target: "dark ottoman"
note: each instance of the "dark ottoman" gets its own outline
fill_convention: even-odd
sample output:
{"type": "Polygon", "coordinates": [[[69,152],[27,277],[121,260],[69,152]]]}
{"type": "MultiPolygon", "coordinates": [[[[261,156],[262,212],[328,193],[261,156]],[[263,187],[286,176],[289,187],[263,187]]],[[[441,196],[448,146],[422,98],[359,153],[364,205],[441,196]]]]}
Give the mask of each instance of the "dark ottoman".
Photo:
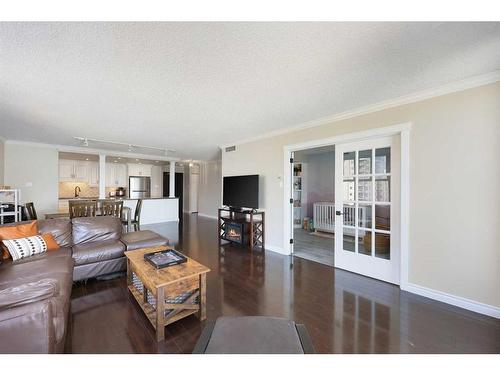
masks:
{"type": "Polygon", "coordinates": [[[209,322],[202,333],[193,352],[195,354],[310,354],[315,352],[305,326],[283,318],[259,316],[250,316],[248,317],[220,317],[214,322],[209,322]]]}
{"type": "Polygon", "coordinates": [[[132,232],[126,233],[121,236],[120,240],[124,243],[126,247],[126,251],[134,250],[143,248],[159,246],[168,245],[169,242],[168,239],[152,231],[148,230],[141,230],[143,231],[132,232]]]}

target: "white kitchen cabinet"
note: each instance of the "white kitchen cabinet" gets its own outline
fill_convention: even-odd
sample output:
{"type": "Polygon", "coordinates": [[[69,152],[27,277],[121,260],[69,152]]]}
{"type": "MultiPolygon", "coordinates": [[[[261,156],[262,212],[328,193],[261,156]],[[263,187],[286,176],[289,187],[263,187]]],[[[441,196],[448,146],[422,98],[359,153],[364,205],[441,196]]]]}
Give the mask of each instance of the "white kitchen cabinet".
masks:
{"type": "Polygon", "coordinates": [[[114,182],[116,180],[114,179],[115,171],[114,164],[112,163],[106,163],[105,166],[105,186],[108,187],[114,187],[116,186],[114,182]]]}
{"type": "Polygon", "coordinates": [[[88,165],[88,173],[87,171],[88,176],[88,180],[89,186],[94,187],[98,187],[99,185],[99,163],[95,162],[89,162],[88,165]]]}
{"type": "Polygon", "coordinates": [[[127,187],[127,167],[125,164],[113,163],[106,163],[106,187],[127,187]]]}
{"type": "Polygon", "coordinates": [[[88,179],[88,169],[89,163],[85,161],[78,161],[78,160],[74,162],[74,170],[75,180],[78,181],[86,182],[88,179]]]}
{"type": "Polygon", "coordinates": [[[59,181],[74,181],[74,161],[72,160],[60,159],[59,162],[59,181]]]}
{"type": "Polygon", "coordinates": [[[127,185],[127,165],[123,164],[116,164],[115,167],[115,180],[118,188],[119,187],[126,187],[127,185]]]}
{"type": "Polygon", "coordinates": [[[87,182],[88,178],[88,162],[84,161],[64,159],[59,159],[59,181],[64,182],[87,182]]]}
{"type": "Polygon", "coordinates": [[[147,176],[151,177],[152,167],[151,165],[145,164],[128,164],[128,172],[129,176],[147,176]]]}
{"type": "Polygon", "coordinates": [[[140,165],[136,164],[128,164],[128,170],[129,176],[139,176],[139,169],[140,165]]]}
{"type": "Polygon", "coordinates": [[[198,212],[198,194],[199,188],[200,174],[198,173],[192,173],[191,169],[190,167],[189,182],[189,212],[191,213],[198,212]]]}

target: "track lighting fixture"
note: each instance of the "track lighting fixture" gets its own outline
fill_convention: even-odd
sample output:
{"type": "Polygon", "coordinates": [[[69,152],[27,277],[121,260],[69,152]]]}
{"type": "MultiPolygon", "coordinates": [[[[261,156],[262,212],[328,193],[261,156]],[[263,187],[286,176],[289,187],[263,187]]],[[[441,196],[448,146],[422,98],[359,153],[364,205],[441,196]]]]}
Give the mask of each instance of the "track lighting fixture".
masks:
{"type": "Polygon", "coordinates": [[[170,153],[175,153],[177,150],[171,149],[154,147],[142,145],[131,144],[105,140],[95,139],[84,137],[79,137],[75,136],[73,138],[78,140],[82,142],[83,146],[87,147],[89,146],[89,142],[107,144],[122,146],[127,147],[128,152],[132,152],[137,149],[145,149],[154,150],[162,152],[166,156],[170,153]]]}

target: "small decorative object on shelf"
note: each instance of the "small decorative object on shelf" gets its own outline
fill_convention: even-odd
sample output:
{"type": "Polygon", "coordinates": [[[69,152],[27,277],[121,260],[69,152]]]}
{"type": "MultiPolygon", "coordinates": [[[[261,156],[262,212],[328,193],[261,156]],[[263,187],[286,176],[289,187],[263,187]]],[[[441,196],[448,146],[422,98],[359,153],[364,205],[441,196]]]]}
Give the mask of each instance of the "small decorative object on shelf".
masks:
{"type": "Polygon", "coordinates": [[[187,258],[183,255],[174,249],[165,250],[144,254],[144,259],[146,260],[158,269],[159,269],[187,262],[187,258]]]}

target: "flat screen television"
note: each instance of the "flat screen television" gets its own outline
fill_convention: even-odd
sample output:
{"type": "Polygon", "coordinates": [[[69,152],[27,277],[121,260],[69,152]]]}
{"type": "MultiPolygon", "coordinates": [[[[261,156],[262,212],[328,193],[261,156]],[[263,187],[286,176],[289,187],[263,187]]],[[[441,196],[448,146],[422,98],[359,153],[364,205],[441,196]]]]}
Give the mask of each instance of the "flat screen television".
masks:
{"type": "Polygon", "coordinates": [[[223,178],[223,205],[235,208],[250,208],[255,209],[259,208],[259,175],[245,175],[243,176],[232,176],[223,178]]]}

